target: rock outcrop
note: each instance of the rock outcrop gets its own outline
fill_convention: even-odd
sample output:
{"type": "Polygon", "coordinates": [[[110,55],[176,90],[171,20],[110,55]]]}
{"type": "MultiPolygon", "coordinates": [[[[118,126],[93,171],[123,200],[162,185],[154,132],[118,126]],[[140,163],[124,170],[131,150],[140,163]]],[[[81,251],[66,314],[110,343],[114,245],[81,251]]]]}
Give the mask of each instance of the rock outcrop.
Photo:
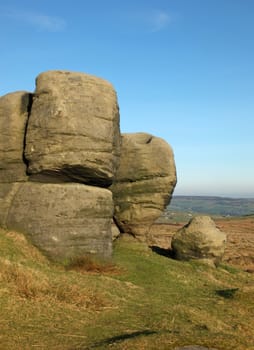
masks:
{"type": "Polygon", "coordinates": [[[50,182],[69,181],[95,185],[101,187],[108,187],[112,183],[119,159],[120,151],[119,111],[116,94],[111,84],[101,79],[85,74],[62,71],[48,71],[37,76],[35,93],[28,125],[26,139],[25,156],[28,161],[28,171],[35,181],[50,182]]]}
{"type": "Polygon", "coordinates": [[[27,181],[26,168],[23,157],[24,149],[23,150],[25,133],[31,101],[31,94],[21,91],[20,92],[10,93],[0,98],[0,131],[1,135],[0,142],[0,183],[9,183],[23,181],[27,181]]]}
{"type": "Polygon", "coordinates": [[[19,92],[6,95],[0,98],[0,129],[2,137],[0,141],[0,226],[22,232],[53,261],[61,261],[86,255],[107,260],[111,255],[112,241],[119,236],[119,227],[122,232],[130,233],[140,240],[147,242],[147,235],[150,226],[158,217],[169,202],[176,182],[176,174],[173,153],[170,147],[164,140],[145,133],[120,135],[118,102],[116,93],[111,84],[104,80],[82,73],[63,71],[48,71],[37,76],[35,93],[19,92]],[[115,205],[113,205],[112,192],[114,197],[115,205]]]}
{"type": "Polygon", "coordinates": [[[220,262],[223,256],[225,248],[226,240],[226,235],[221,231],[217,228],[213,220],[208,216],[196,216],[186,225],[175,233],[172,239],[171,243],[173,252],[177,260],[186,260],[197,259],[213,263],[216,265],[220,262]]]}
{"type": "Polygon", "coordinates": [[[171,147],[162,139],[146,133],[135,133],[131,134],[122,134],[122,147],[121,151],[120,164],[116,174],[116,179],[111,188],[113,195],[115,206],[115,219],[122,232],[131,234],[141,241],[146,241],[150,226],[161,214],[169,203],[176,183],[176,171],[173,153],[171,147]]]}
{"type": "Polygon", "coordinates": [[[86,74],[63,71],[50,71],[41,74],[37,77],[35,94],[24,92],[11,93],[0,98],[0,128],[2,137],[0,141],[0,226],[22,232],[42,251],[52,260],[59,261],[86,255],[91,255],[101,259],[109,259],[112,251],[112,239],[111,224],[113,216],[112,192],[105,188],[110,186],[114,178],[120,155],[120,144],[119,111],[116,94],[111,84],[101,79],[86,74]]]}

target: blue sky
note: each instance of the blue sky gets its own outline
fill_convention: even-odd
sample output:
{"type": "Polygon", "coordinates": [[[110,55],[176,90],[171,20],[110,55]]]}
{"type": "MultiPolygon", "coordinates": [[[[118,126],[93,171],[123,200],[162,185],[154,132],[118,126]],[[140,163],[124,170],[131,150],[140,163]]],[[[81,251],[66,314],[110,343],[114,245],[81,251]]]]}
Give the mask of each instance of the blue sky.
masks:
{"type": "Polygon", "coordinates": [[[15,90],[33,91],[35,87],[35,78],[40,72],[53,69],[63,69],[89,73],[109,80],[117,90],[121,116],[121,132],[145,131],[163,138],[173,147],[179,180],[174,194],[198,195],[243,196],[254,197],[254,11],[253,0],[111,0],[29,0],[0,0],[1,61],[0,68],[0,96],[15,90]]]}

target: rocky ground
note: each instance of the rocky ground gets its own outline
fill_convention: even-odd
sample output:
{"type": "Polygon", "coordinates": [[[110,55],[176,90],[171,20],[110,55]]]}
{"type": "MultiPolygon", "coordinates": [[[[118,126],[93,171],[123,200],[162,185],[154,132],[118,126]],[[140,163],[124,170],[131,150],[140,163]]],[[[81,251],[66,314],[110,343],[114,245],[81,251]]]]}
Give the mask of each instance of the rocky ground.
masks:
{"type": "MultiPolygon", "coordinates": [[[[227,246],[223,261],[228,264],[242,269],[251,273],[254,273],[254,216],[248,216],[244,217],[236,217],[222,218],[214,219],[218,228],[227,234],[227,246]]],[[[151,237],[150,242],[151,245],[158,246],[162,248],[167,249],[171,247],[171,238],[174,233],[186,223],[179,223],[175,224],[169,223],[157,223],[152,226],[150,233],[151,237]],[[156,232],[156,241],[154,238],[156,232]]]]}

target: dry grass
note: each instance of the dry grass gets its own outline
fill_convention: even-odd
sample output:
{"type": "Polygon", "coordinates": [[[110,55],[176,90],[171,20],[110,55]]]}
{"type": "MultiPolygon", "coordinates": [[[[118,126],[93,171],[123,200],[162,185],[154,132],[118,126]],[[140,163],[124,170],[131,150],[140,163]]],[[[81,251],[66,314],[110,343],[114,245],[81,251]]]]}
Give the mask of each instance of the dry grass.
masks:
{"type": "Polygon", "coordinates": [[[198,263],[180,262],[158,255],[147,249],[137,249],[137,243],[120,240],[115,243],[113,264],[103,265],[85,258],[72,260],[67,268],[50,264],[45,258],[20,235],[0,230],[0,349],[16,350],[47,349],[54,350],[121,349],[172,350],[177,346],[196,344],[220,350],[254,350],[254,303],[253,299],[254,285],[254,275],[224,264],[216,269],[198,263]],[[220,297],[216,290],[238,289],[231,298],[220,297]]]}
{"type": "Polygon", "coordinates": [[[30,244],[29,243],[23,234],[16,232],[12,231],[8,231],[6,232],[5,233],[7,238],[10,238],[13,243],[14,243],[17,250],[22,254],[24,258],[23,260],[25,260],[29,259],[34,260],[38,263],[40,263],[47,264],[48,262],[47,258],[40,253],[37,248],[30,244]]]}
{"type": "Polygon", "coordinates": [[[0,280],[6,283],[10,287],[10,291],[17,296],[21,298],[25,298],[29,299],[31,298],[35,299],[39,299],[49,293],[50,287],[49,283],[48,278],[37,271],[31,268],[25,267],[20,264],[11,262],[8,260],[0,259],[0,280]]]}
{"type": "Polygon", "coordinates": [[[70,284],[68,279],[63,278],[54,280],[41,271],[16,263],[13,263],[5,259],[0,259],[0,282],[3,282],[7,286],[10,293],[15,297],[23,299],[32,300],[40,302],[45,301],[57,303],[72,307],[83,308],[88,308],[94,310],[98,310],[107,306],[108,303],[104,297],[87,288],[83,288],[78,284],[70,284]]]}
{"type": "Polygon", "coordinates": [[[224,258],[225,262],[237,267],[241,268],[245,271],[254,272],[254,216],[247,217],[242,218],[236,218],[216,220],[216,223],[220,229],[226,233],[228,239],[227,246],[224,258]]]}
{"type": "Polygon", "coordinates": [[[111,275],[120,274],[124,271],[117,266],[111,262],[108,262],[98,261],[90,257],[86,256],[81,256],[83,257],[79,257],[71,259],[65,267],[67,271],[72,270],[76,271],[80,273],[104,274],[111,275]]]}

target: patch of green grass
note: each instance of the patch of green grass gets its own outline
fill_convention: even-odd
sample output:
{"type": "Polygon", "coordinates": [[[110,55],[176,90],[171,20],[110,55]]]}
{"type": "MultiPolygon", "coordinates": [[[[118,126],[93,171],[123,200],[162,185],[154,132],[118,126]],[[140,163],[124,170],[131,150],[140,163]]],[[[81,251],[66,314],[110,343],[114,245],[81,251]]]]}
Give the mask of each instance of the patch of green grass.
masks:
{"type": "Polygon", "coordinates": [[[113,270],[93,266],[93,273],[87,270],[87,260],[76,261],[71,269],[51,264],[32,246],[21,235],[0,230],[0,322],[1,326],[0,337],[0,349],[48,349],[59,350],[112,349],[163,349],[172,350],[177,346],[193,344],[216,348],[220,350],[253,350],[254,338],[254,302],[253,298],[254,286],[254,276],[239,270],[233,270],[225,265],[216,269],[197,262],[179,262],[157,254],[148,249],[143,245],[132,241],[118,240],[115,244],[112,264],[113,270]],[[224,298],[217,294],[216,290],[232,290],[238,289],[233,298],[224,298]]]}
{"type": "Polygon", "coordinates": [[[220,268],[225,270],[232,274],[236,274],[239,273],[239,269],[233,266],[222,264],[220,264],[219,268],[220,266],[220,268]]]}

